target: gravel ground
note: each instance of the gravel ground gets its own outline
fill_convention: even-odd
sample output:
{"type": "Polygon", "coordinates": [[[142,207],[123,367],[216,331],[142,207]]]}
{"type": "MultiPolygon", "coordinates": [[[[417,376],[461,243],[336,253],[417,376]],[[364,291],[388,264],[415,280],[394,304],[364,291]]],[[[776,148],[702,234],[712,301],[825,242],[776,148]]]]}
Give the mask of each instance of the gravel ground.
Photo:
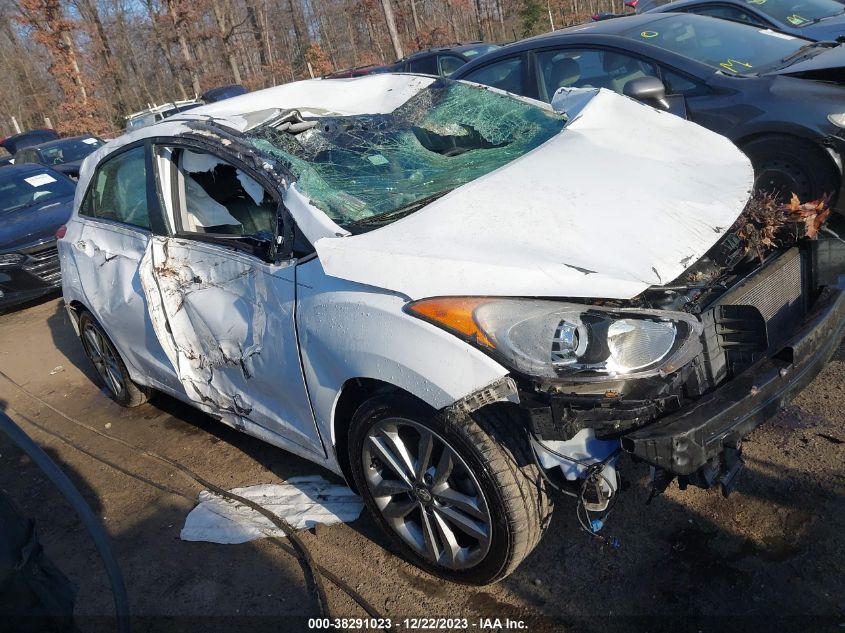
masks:
{"type": "MultiPolygon", "coordinates": [[[[717,491],[679,490],[675,484],[646,506],[648,468],[623,460],[622,471],[628,486],[605,530],[622,541],[615,551],[579,531],[571,501],[559,499],[552,523],[539,547],[511,577],[494,586],[478,588],[455,585],[428,576],[392,554],[366,513],[353,523],[306,531],[301,536],[318,564],[341,578],[401,631],[410,617],[466,618],[470,630],[496,629],[492,618],[521,620],[530,631],[668,630],[721,631],[738,626],[743,630],[845,630],[845,502],[845,345],[822,373],[786,410],[751,435],[743,446],[747,467],[734,493],[726,500],[717,491]]],[[[80,426],[77,421],[137,446],[165,454],[224,488],[281,482],[294,475],[329,474],[314,465],[230,429],[170,398],[162,397],[131,411],[116,406],[93,382],[93,373],[58,299],[0,316],[0,369],[39,401],[0,376],[0,406],[60,464],[102,519],[113,541],[127,584],[136,630],[177,631],[306,630],[307,618],[318,615],[295,558],[278,541],[262,540],[237,546],[182,542],[178,534],[201,488],[175,470],[80,426]]],[[[107,581],[91,541],[72,511],[32,462],[0,437],[0,484],[37,523],[47,552],[78,586],[77,613],[82,630],[107,629],[113,606],[107,581]]],[[[367,614],[333,583],[325,583],[333,615],[360,619],[367,614]]]]}

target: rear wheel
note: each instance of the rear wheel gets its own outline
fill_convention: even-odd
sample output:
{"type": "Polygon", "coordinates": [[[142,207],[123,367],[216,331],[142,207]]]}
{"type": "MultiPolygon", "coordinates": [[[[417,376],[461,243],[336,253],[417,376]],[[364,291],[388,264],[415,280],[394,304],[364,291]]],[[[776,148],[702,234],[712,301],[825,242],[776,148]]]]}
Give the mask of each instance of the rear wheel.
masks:
{"type": "Polygon", "coordinates": [[[355,412],[350,431],[350,461],[355,482],[373,516],[409,561],[434,574],[456,582],[487,584],[505,577],[535,548],[551,515],[551,506],[535,466],[526,458],[526,440],[521,426],[503,412],[490,409],[473,417],[449,421],[422,403],[407,395],[386,395],[370,398],[355,412]]]}
{"type": "Polygon", "coordinates": [[[127,407],[133,407],[141,405],[149,399],[150,393],[149,388],[136,384],[130,377],[125,365],[116,349],[106,334],[88,312],[82,312],[79,323],[82,343],[87,356],[92,363],[101,381],[108,391],[111,398],[121,405],[127,407]]]}
{"type": "Polygon", "coordinates": [[[780,201],[788,201],[794,192],[802,202],[817,200],[827,193],[835,196],[839,188],[839,177],[831,159],[824,154],[823,150],[808,142],[788,136],[764,136],[749,142],[741,147],[751,160],[755,173],[755,190],[774,194],[780,201]]]}

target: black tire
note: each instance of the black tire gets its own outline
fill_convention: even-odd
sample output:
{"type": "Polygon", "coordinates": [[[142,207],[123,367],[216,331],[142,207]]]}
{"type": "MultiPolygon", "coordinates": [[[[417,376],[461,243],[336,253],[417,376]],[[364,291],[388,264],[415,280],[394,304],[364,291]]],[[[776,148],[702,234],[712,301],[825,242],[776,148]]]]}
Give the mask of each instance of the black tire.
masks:
{"type": "MultiPolygon", "coordinates": [[[[530,458],[524,427],[506,406],[492,405],[470,416],[445,417],[415,398],[402,394],[375,395],[359,407],[352,419],[349,440],[349,459],[354,480],[371,514],[405,559],[432,574],[455,582],[481,585],[496,582],[513,572],[537,545],[551,517],[552,506],[537,468],[530,458]],[[364,450],[373,440],[367,433],[377,433],[380,426],[398,418],[409,421],[430,431],[464,461],[454,469],[468,467],[483,495],[483,504],[489,511],[489,537],[485,555],[470,566],[457,568],[426,558],[404,540],[384,516],[371,489],[372,473],[383,467],[378,458],[374,460],[364,450]],[[365,466],[365,458],[372,460],[365,466]]],[[[390,498],[390,503],[403,496],[419,506],[414,511],[422,523],[422,513],[427,511],[415,492],[399,493],[390,498]]],[[[432,491],[435,500],[428,499],[432,505],[439,504],[438,492],[432,491]]],[[[443,533],[439,532],[439,544],[444,544],[443,533]]],[[[428,508],[429,516],[434,516],[436,509],[428,508]]]]}
{"type": "Polygon", "coordinates": [[[827,193],[835,197],[839,189],[839,175],[832,161],[821,148],[807,141],[784,135],[773,135],[753,139],[741,147],[751,161],[755,172],[755,190],[775,194],[779,200],[788,201],[794,192],[802,202],[817,200],[827,193]]]}
{"type": "Polygon", "coordinates": [[[92,316],[84,310],[79,318],[80,338],[84,349],[95,370],[99,380],[113,400],[122,406],[129,408],[138,406],[148,401],[152,391],[147,387],[139,385],[132,380],[121,357],[107,335],[92,316]],[[96,349],[97,344],[101,344],[102,352],[98,353],[96,349]],[[120,383],[120,388],[115,387],[116,383],[120,383]],[[98,355],[102,362],[97,360],[98,355]]]}

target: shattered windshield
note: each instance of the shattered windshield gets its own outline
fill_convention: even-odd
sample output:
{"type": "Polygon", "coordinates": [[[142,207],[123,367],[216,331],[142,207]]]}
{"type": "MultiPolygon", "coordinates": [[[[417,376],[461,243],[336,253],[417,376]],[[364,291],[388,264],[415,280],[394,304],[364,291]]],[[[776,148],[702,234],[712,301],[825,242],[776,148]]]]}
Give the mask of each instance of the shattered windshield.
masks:
{"type": "Polygon", "coordinates": [[[560,132],[566,123],[564,116],[492,91],[447,80],[437,80],[389,114],[323,117],[316,121],[287,125],[277,119],[250,131],[246,137],[256,148],[278,160],[294,174],[299,190],[338,224],[348,226],[386,223],[414,211],[451,190],[489,173],[537,147],[560,132]]]}

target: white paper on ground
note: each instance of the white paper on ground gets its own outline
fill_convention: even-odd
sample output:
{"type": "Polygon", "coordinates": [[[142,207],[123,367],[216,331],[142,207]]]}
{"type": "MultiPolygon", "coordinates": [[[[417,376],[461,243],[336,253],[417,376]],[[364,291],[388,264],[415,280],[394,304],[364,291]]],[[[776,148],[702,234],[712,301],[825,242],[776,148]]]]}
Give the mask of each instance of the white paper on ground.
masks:
{"type": "MultiPolygon", "coordinates": [[[[291,477],[285,484],[264,484],[230,490],[231,492],[255,502],[287,521],[295,530],[307,529],[318,523],[326,525],[353,521],[358,518],[363,508],[362,499],[346,486],[331,483],[318,475],[314,476],[291,477]]],[[[250,508],[225,499],[207,491],[202,491],[199,496],[199,504],[187,516],[180,538],[186,541],[203,541],[225,544],[239,544],[267,536],[284,537],[284,533],[266,518],[250,508]]]]}

